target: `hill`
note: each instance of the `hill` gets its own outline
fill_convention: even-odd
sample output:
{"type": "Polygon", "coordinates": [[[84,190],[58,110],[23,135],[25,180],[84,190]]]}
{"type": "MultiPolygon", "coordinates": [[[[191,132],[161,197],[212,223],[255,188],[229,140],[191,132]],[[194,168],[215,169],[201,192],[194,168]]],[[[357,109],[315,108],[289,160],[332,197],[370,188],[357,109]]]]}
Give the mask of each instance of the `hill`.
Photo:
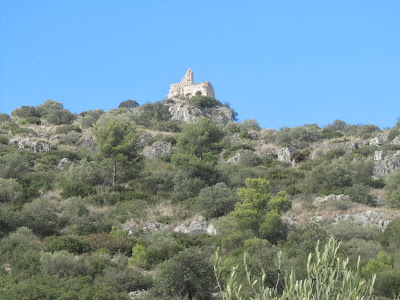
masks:
{"type": "MultiPolygon", "coordinates": [[[[313,252],[317,239],[323,247],[332,236],[343,243],[337,255],[349,258],[349,267],[355,268],[361,255],[359,274],[366,279],[377,273],[374,297],[389,299],[400,293],[400,121],[392,128],[382,129],[373,125],[351,125],[339,119],[322,128],[315,124],[277,130],[260,128],[256,120],[235,121],[237,115],[230,107],[209,96],[176,96],[165,100],[141,105],[132,100],[123,101],[118,108],[107,111],[101,109],[85,111],[77,115],[68,111],[57,101],[49,100],[36,107],[24,106],[15,109],[10,115],[0,114],[0,293],[4,299],[177,299],[185,298],[208,299],[222,297],[212,270],[212,261],[215,250],[220,249],[222,283],[229,282],[229,270],[238,264],[237,279],[240,283],[247,281],[242,261],[246,251],[253,274],[267,271],[266,286],[275,287],[280,276],[287,275],[294,269],[299,279],[307,276],[307,254],[313,252]],[[275,257],[282,250],[282,263],[277,269],[275,257]]],[[[285,286],[282,281],[276,289],[281,293],[285,286]]],[[[244,292],[250,294],[252,289],[244,287],[244,292]]]]}

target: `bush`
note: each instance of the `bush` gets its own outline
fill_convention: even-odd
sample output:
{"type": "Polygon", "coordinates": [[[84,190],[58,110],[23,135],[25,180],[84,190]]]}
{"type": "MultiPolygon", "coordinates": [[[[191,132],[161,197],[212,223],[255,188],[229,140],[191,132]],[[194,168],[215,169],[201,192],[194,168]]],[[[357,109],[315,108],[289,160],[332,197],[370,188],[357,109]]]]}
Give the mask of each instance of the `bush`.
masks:
{"type": "Polygon", "coordinates": [[[370,193],[370,187],[365,185],[361,183],[362,184],[355,184],[351,187],[347,189],[345,193],[350,196],[350,200],[354,202],[361,203],[367,205],[373,205],[375,200],[373,196],[370,193]]]}
{"type": "Polygon", "coordinates": [[[104,183],[107,179],[107,173],[106,175],[107,170],[97,162],[95,161],[90,161],[90,162],[84,159],[79,162],[81,163],[69,168],[65,171],[64,176],[68,181],[77,183],[81,183],[94,186],[95,185],[99,185],[104,183]]]}
{"type": "Polygon", "coordinates": [[[35,199],[30,203],[24,204],[21,214],[22,215],[21,222],[33,230],[34,233],[39,235],[44,236],[54,235],[58,233],[58,218],[55,212],[55,208],[54,204],[46,200],[42,199],[35,199]]]}
{"type": "Polygon", "coordinates": [[[55,252],[65,250],[71,253],[78,254],[89,252],[90,249],[89,244],[81,239],[73,237],[65,236],[53,236],[49,237],[46,237],[44,243],[45,241],[44,251],[49,252],[55,252]]]}
{"type": "Polygon", "coordinates": [[[63,250],[64,251],[53,252],[55,253],[41,252],[40,255],[40,267],[42,274],[49,276],[56,276],[62,278],[62,277],[75,276],[73,277],[79,276],[86,275],[87,271],[86,266],[77,258],[71,253],[67,251],[63,250]]]}
{"type": "Polygon", "coordinates": [[[12,203],[19,203],[23,201],[24,200],[24,196],[22,186],[14,179],[6,179],[0,178],[0,202],[7,203],[11,202],[12,203]]]}
{"type": "Polygon", "coordinates": [[[217,183],[216,185],[202,189],[199,193],[196,199],[196,206],[202,211],[204,216],[208,219],[222,216],[228,213],[234,209],[234,206],[238,199],[237,195],[228,188],[225,183],[217,183]]]}
{"type": "Polygon", "coordinates": [[[194,106],[203,108],[208,107],[222,106],[222,103],[214,98],[205,96],[197,95],[198,96],[194,96],[188,99],[188,103],[189,103],[194,106]]]}
{"type": "Polygon", "coordinates": [[[73,125],[69,124],[67,125],[63,125],[57,126],[56,131],[57,134],[66,134],[70,132],[71,131],[73,131],[81,133],[82,131],[80,127],[76,125],[73,125]]]}
{"type": "Polygon", "coordinates": [[[70,124],[76,119],[76,115],[72,114],[70,111],[63,109],[61,110],[54,110],[50,111],[47,117],[47,121],[51,124],[57,125],[66,124],[70,124]]]}
{"type": "Polygon", "coordinates": [[[135,108],[140,106],[138,102],[137,101],[128,99],[129,100],[124,101],[119,104],[118,108],[135,108]]]}
{"type": "Polygon", "coordinates": [[[5,113],[0,113],[0,124],[7,122],[9,122],[11,119],[9,115],[5,113]]]}
{"type": "Polygon", "coordinates": [[[25,157],[22,154],[18,152],[14,152],[0,157],[0,165],[2,166],[0,169],[0,177],[7,179],[9,178],[20,179],[28,172],[30,171],[30,168],[27,162],[25,157]]]}
{"type": "Polygon", "coordinates": [[[215,286],[211,264],[205,256],[193,249],[188,249],[178,253],[176,256],[165,262],[160,267],[160,273],[155,283],[158,289],[166,298],[171,299],[177,297],[188,297],[191,299],[210,299],[214,284],[215,286]]]}
{"type": "Polygon", "coordinates": [[[96,189],[92,186],[84,183],[74,182],[68,182],[66,181],[62,183],[62,188],[61,197],[65,199],[73,197],[85,197],[96,193],[96,189]]]}
{"type": "Polygon", "coordinates": [[[22,106],[21,108],[17,108],[11,112],[11,115],[18,118],[23,119],[31,117],[34,117],[41,118],[42,115],[38,109],[32,106],[22,106]]]}
{"type": "Polygon", "coordinates": [[[8,136],[4,135],[0,135],[0,144],[7,145],[8,145],[9,140],[8,136]]]}
{"type": "Polygon", "coordinates": [[[84,127],[89,127],[93,126],[100,117],[100,116],[104,114],[104,113],[103,109],[98,109],[96,110],[90,110],[80,113],[77,119],[78,122],[84,127]]]}

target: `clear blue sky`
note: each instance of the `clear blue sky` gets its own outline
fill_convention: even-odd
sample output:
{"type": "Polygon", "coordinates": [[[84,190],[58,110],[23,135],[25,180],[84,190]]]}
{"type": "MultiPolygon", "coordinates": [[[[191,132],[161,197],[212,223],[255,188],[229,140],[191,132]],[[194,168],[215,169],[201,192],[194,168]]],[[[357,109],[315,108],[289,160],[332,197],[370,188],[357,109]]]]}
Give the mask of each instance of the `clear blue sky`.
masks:
{"type": "Polygon", "coordinates": [[[307,123],[318,123],[321,127],[338,118],[352,124],[375,124],[381,127],[393,126],[400,115],[400,1],[337,0],[333,1],[232,1],[140,1],[136,0],[96,1],[75,0],[63,1],[1,0],[0,5],[0,112],[10,113],[14,109],[23,105],[37,105],[50,98],[62,102],[65,108],[77,113],[90,109],[102,108],[106,110],[117,107],[124,100],[133,99],[142,104],[148,101],[153,102],[164,99],[169,90],[169,85],[180,81],[188,66],[193,70],[195,82],[210,81],[214,87],[217,99],[230,102],[241,119],[257,119],[263,128],[293,127],[307,123]]]}

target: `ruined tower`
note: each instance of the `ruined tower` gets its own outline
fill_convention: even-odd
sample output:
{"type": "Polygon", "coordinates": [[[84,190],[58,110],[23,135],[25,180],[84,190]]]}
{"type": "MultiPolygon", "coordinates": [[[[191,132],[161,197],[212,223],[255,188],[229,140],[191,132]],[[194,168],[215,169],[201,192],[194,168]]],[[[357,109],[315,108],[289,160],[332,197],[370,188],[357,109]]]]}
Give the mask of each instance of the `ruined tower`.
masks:
{"type": "Polygon", "coordinates": [[[193,73],[191,69],[188,69],[186,73],[183,77],[181,82],[170,85],[170,91],[166,98],[179,98],[188,99],[193,96],[198,95],[207,96],[215,98],[214,90],[210,82],[203,82],[194,84],[193,79],[193,73]]]}

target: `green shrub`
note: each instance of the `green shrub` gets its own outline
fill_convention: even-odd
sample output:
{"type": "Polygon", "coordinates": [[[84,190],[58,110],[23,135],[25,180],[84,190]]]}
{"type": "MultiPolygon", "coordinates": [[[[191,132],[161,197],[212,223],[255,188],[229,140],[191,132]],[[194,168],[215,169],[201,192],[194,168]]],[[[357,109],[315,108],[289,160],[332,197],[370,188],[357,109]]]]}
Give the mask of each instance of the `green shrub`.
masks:
{"type": "Polygon", "coordinates": [[[85,253],[90,251],[90,248],[88,243],[82,239],[74,237],[64,236],[53,236],[45,238],[45,240],[44,251],[49,252],[55,252],[65,250],[71,253],[78,254],[80,254],[85,253]]]}
{"type": "Polygon", "coordinates": [[[138,102],[134,100],[129,99],[125,101],[124,101],[119,104],[118,108],[135,108],[140,106],[138,102]]]}
{"type": "Polygon", "coordinates": [[[34,233],[41,236],[45,236],[54,235],[58,233],[58,217],[55,211],[55,205],[47,200],[41,199],[36,199],[31,202],[24,205],[21,214],[21,222],[28,227],[32,229],[34,233]]]}
{"type": "Polygon", "coordinates": [[[69,124],[67,125],[61,125],[57,126],[56,131],[57,134],[66,134],[70,132],[71,131],[73,131],[81,133],[82,131],[80,127],[76,125],[69,124]]]}
{"type": "Polygon", "coordinates": [[[199,193],[196,199],[196,206],[202,211],[203,211],[202,215],[208,219],[222,216],[228,213],[234,209],[234,206],[238,199],[237,195],[229,189],[225,183],[217,183],[216,185],[202,189],[199,193]]]}
{"type": "Polygon", "coordinates": [[[85,241],[89,246],[91,250],[98,250],[103,248],[108,250],[110,254],[120,253],[131,256],[132,246],[132,240],[130,240],[126,237],[112,235],[105,233],[97,233],[95,234],[91,234],[85,237],[85,241]]]}
{"type": "Polygon", "coordinates": [[[19,152],[14,152],[0,157],[0,166],[1,164],[0,173],[0,177],[7,179],[9,178],[20,179],[28,172],[30,171],[30,167],[23,154],[19,152]]]}
{"type": "Polygon", "coordinates": [[[76,119],[76,115],[72,114],[70,111],[63,109],[59,110],[53,110],[48,113],[47,117],[47,121],[51,124],[57,125],[66,124],[70,124],[76,119]]]}
{"type": "Polygon", "coordinates": [[[194,106],[203,108],[208,107],[222,106],[222,103],[214,98],[210,97],[197,95],[198,96],[194,96],[188,99],[188,103],[189,103],[194,106]]]}
{"type": "Polygon", "coordinates": [[[212,271],[212,267],[208,259],[203,255],[195,250],[189,249],[180,252],[169,260],[163,263],[160,267],[160,273],[155,283],[157,289],[167,298],[171,299],[175,297],[188,297],[192,299],[210,299],[210,295],[215,284],[212,271]]]}
{"type": "Polygon", "coordinates": [[[104,114],[104,113],[103,109],[98,109],[96,110],[91,110],[85,111],[79,114],[79,115],[77,118],[78,123],[80,123],[83,128],[84,126],[84,128],[93,126],[100,117],[100,116],[104,114]]]}
{"type": "Polygon", "coordinates": [[[343,149],[339,148],[335,149],[334,149],[327,152],[325,157],[327,158],[325,159],[331,160],[337,158],[338,158],[345,155],[346,153],[347,152],[343,149]]]}
{"type": "Polygon", "coordinates": [[[23,119],[19,119],[18,122],[18,124],[24,125],[27,124],[33,124],[40,125],[41,121],[42,120],[38,117],[34,116],[29,116],[31,117],[27,117],[23,119]]]}
{"type": "Polygon", "coordinates": [[[5,123],[10,121],[11,119],[9,115],[5,113],[0,113],[0,124],[5,123]]]}
{"type": "Polygon", "coordinates": [[[23,201],[24,199],[24,195],[22,186],[14,179],[6,179],[0,178],[0,202],[7,203],[19,203],[23,201]]]}
{"type": "Polygon", "coordinates": [[[11,112],[11,115],[14,117],[25,119],[26,118],[32,117],[36,117],[40,118],[42,116],[40,111],[35,107],[31,106],[22,106],[19,108],[17,108],[11,112]]]}
{"type": "Polygon", "coordinates": [[[107,170],[96,161],[87,161],[87,159],[83,159],[78,164],[67,169],[64,174],[64,178],[71,182],[87,184],[93,186],[103,184],[107,179],[107,173],[106,175],[107,170]]]}
{"type": "Polygon", "coordinates": [[[4,135],[0,135],[0,144],[7,145],[8,145],[9,140],[8,136],[4,135]]]}
{"type": "Polygon", "coordinates": [[[360,203],[368,205],[373,205],[375,200],[373,196],[370,193],[370,187],[361,183],[362,184],[355,184],[346,190],[345,193],[350,196],[350,200],[354,202],[360,203]]]}
{"type": "Polygon", "coordinates": [[[223,156],[224,159],[227,160],[239,151],[242,150],[249,150],[253,151],[255,150],[254,146],[250,143],[246,143],[244,144],[240,144],[233,146],[228,149],[224,151],[223,156]]]}
{"type": "Polygon", "coordinates": [[[66,181],[62,183],[62,188],[61,197],[65,199],[73,197],[85,197],[96,193],[96,189],[92,186],[84,183],[74,182],[68,182],[66,181]]]}

